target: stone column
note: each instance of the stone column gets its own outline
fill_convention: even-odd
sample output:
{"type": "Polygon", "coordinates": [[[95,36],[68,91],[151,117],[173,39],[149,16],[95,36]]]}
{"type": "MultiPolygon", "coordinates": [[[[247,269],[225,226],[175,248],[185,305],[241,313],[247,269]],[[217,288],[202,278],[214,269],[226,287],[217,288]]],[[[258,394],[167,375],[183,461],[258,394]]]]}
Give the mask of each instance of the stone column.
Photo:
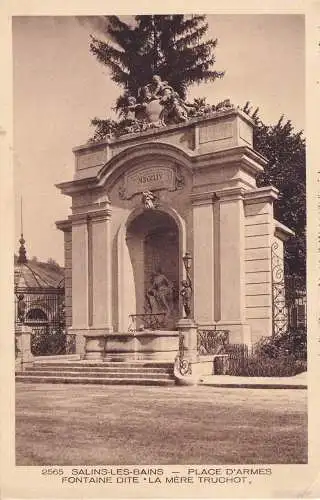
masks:
{"type": "Polygon", "coordinates": [[[16,326],[15,332],[15,336],[17,344],[18,352],[17,357],[17,361],[21,361],[22,368],[29,364],[33,362],[33,355],[31,351],[31,341],[32,329],[24,324],[16,326]]]}

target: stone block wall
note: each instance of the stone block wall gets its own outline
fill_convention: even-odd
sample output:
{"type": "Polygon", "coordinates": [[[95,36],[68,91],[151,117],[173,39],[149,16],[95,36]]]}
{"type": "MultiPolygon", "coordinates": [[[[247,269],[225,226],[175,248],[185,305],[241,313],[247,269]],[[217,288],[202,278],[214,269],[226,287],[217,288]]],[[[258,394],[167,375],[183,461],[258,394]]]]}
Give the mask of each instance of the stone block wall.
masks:
{"type": "Polygon", "coordinates": [[[257,203],[252,203],[245,205],[245,314],[247,322],[251,327],[252,344],[260,337],[262,332],[266,335],[272,335],[272,305],[271,249],[271,244],[274,230],[274,226],[272,204],[268,201],[256,199],[257,203]]]}

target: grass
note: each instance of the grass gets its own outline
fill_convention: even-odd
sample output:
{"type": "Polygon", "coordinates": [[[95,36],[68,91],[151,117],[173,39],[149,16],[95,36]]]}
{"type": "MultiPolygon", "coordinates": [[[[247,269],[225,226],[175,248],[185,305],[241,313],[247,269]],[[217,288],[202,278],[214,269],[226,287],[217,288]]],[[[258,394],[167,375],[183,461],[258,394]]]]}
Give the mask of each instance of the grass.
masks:
{"type": "Polygon", "coordinates": [[[307,463],[307,391],[288,389],[224,389],[208,387],[158,387],[61,385],[16,383],[16,465],[100,465],[119,464],[123,465],[142,464],[253,464],[307,463]]]}

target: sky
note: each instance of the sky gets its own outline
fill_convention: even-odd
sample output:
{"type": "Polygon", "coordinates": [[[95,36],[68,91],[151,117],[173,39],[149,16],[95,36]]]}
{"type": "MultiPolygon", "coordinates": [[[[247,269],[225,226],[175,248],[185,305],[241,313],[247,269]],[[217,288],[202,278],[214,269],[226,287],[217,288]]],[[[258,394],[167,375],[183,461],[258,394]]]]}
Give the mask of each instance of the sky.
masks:
{"type": "MultiPolygon", "coordinates": [[[[54,184],[72,179],[74,168],[73,148],[86,142],[94,133],[89,121],[94,117],[115,117],[112,108],[121,90],[112,82],[107,68],[99,63],[89,51],[90,33],[102,37],[103,20],[98,17],[75,17],[71,16],[49,17],[37,16],[29,17],[13,17],[13,95],[14,103],[13,116],[14,134],[13,139],[15,210],[15,249],[17,253],[20,230],[20,201],[22,196],[23,214],[23,230],[26,241],[28,257],[37,256],[40,260],[55,259],[63,266],[63,233],[55,229],[55,221],[65,219],[70,213],[71,199],[62,195],[54,184]]],[[[228,97],[234,105],[242,106],[249,100],[254,107],[259,106],[262,119],[267,123],[275,123],[283,113],[291,121],[297,130],[305,129],[305,82],[304,19],[303,15],[241,14],[208,15],[209,28],[208,36],[218,38],[215,69],[226,71],[225,77],[217,82],[190,87],[189,98],[206,96],[209,103],[214,104],[228,97]]]]}

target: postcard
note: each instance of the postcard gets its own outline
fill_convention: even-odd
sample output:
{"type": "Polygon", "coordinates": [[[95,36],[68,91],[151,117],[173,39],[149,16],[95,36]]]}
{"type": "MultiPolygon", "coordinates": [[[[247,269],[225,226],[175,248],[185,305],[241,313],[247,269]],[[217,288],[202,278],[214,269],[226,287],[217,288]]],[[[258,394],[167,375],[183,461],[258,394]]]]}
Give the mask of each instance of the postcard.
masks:
{"type": "Polygon", "coordinates": [[[316,498],[320,495],[318,409],[320,293],[318,123],[320,67],[320,3],[305,2],[223,2],[211,4],[105,5],[101,2],[9,2],[1,9],[3,85],[1,133],[1,262],[2,476],[2,498],[316,498]]]}

